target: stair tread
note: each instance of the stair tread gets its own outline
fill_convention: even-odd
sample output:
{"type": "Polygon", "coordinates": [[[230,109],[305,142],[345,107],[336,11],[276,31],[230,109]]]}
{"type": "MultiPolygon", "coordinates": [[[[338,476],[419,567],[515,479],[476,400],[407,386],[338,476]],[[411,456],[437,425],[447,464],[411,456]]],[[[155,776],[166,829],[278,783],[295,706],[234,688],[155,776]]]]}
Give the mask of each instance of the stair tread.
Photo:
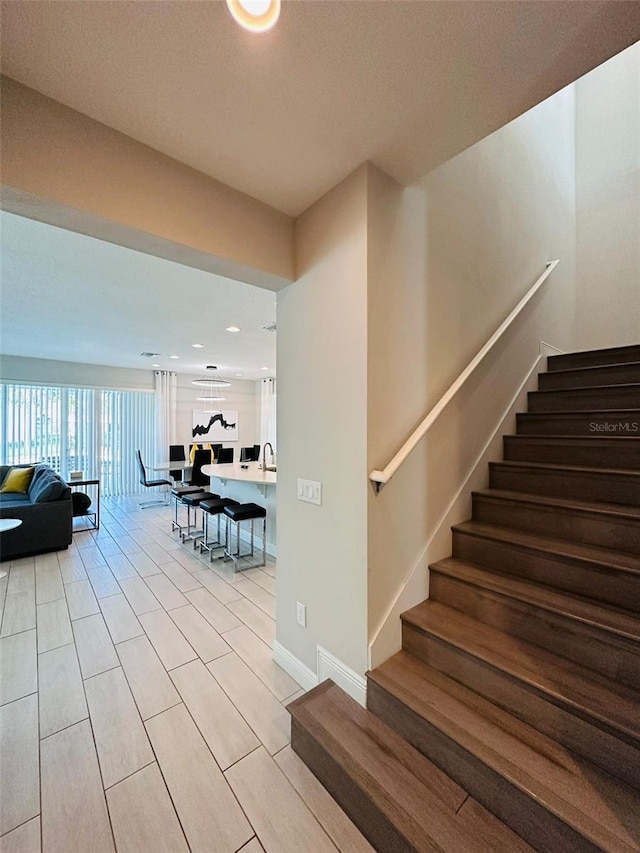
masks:
{"type": "Polygon", "coordinates": [[[420,852],[474,850],[490,853],[496,850],[526,852],[532,849],[496,818],[489,816],[491,838],[487,839],[487,814],[480,820],[458,815],[458,811],[467,798],[467,793],[449,777],[373,714],[356,703],[331,681],[326,681],[287,706],[292,716],[348,774],[373,803],[408,841],[420,852]],[[496,837],[503,841],[495,846],[496,837]]]}
{"type": "Polygon", "coordinates": [[[427,600],[402,614],[403,621],[443,641],[529,685],[549,699],[592,721],[596,721],[624,739],[640,746],[640,692],[574,662],[483,623],[461,612],[434,601],[427,600]]]}
{"type": "Polygon", "coordinates": [[[637,851],[640,837],[640,794],[533,728],[407,652],[401,651],[369,674],[369,678],[447,735],[469,752],[600,848],[607,851],[637,851]]]}
{"type": "Polygon", "coordinates": [[[623,388],[636,388],[640,394],[640,383],[632,382],[624,382],[611,385],[585,386],[580,386],[565,388],[539,389],[529,392],[529,394],[539,395],[556,394],[563,394],[574,391],[582,393],[587,392],[609,392],[616,389],[623,388]]]}
{"type": "Polygon", "coordinates": [[[631,368],[635,367],[640,369],[640,361],[631,361],[629,362],[615,362],[604,364],[584,365],[584,366],[569,368],[560,368],[549,371],[548,372],[553,375],[560,375],[568,373],[574,373],[582,371],[587,372],[591,372],[601,370],[605,371],[617,368],[631,368]]]}
{"type": "Polygon", "coordinates": [[[562,472],[586,474],[600,478],[607,476],[626,477],[633,481],[637,479],[640,483],[640,472],[636,470],[624,468],[599,468],[581,465],[572,465],[544,462],[512,460],[504,460],[497,462],[490,462],[489,465],[494,468],[513,469],[523,468],[538,471],[562,472]]]}
{"type": "Polygon", "coordinates": [[[440,572],[503,595],[567,617],[593,627],[608,631],[617,636],[632,640],[640,643],[640,618],[611,606],[603,606],[594,601],[542,584],[503,574],[468,561],[449,556],[430,567],[432,571],[440,572]]]}
{"type": "Polygon", "coordinates": [[[522,443],[546,444],[553,443],[564,445],[587,444],[593,444],[596,448],[612,442],[613,446],[631,442],[640,442],[640,433],[637,435],[609,435],[595,434],[586,436],[582,436],[567,434],[513,434],[504,436],[507,440],[522,443]]]}
{"type": "MultiPolygon", "coordinates": [[[[548,371],[555,372],[563,364],[575,359],[605,359],[602,361],[594,361],[592,366],[603,366],[609,364],[607,358],[613,356],[616,358],[626,355],[630,355],[635,359],[640,353],[640,346],[636,344],[627,345],[612,347],[570,352],[560,353],[556,355],[551,355],[548,359],[548,371]]],[[[623,362],[615,361],[614,363],[625,363],[623,362]]]]}
{"type": "Polygon", "coordinates": [[[548,536],[542,534],[470,520],[454,526],[453,529],[533,549],[565,557],[573,558],[627,572],[640,574],[640,557],[635,555],[569,540],[548,536]]]}
{"type": "Polygon", "coordinates": [[[507,490],[490,488],[482,490],[473,490],[472,495],[509,500],[525,503],[530,503],[552,507],[560,509],[564,508],[600,514],[612,515],[622,519],[627,519],[640,522],[640,508],[634,506],[595,501],[581,501],[575,498],[564,498],[507,490]]]}

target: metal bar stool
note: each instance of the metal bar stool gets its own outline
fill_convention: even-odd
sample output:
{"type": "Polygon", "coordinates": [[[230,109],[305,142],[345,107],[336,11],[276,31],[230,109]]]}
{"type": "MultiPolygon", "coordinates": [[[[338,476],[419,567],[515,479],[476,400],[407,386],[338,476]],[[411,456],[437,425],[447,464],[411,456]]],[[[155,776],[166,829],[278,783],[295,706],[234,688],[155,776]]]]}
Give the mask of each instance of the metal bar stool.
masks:
{"type": "MultiPolygon", "coordinates": [[[[238,502],[229,498],[221,498],[216,500],[205,500],[200,502],[200,508],[203,512],[204,528],[204,535],[199,544],[201,554],[205,550],[209,551],[210,555],[210,562],[214,560],[213,551],[226,547],[226,524],[225,527],[225,537],[224,541],[221,540],[220,531],[220,518],[225,506],[238,505],[238,502]],[[217,537],[214,541],[209,539],[209,520],[214,514],[217,518],[217,537]]],[[[222,560],[222,556],[217,558],[222,560]]]]}
{"type": "Polygon", "coordinates": [[[182,530],[185,525],[180,524],[178,520],[178,505],[185,505],[182,499],[185,495],[203,492],[203,488],[196,486],[176,486],[171,489],[171,494],[174,501],[174,518],[172,521],[172,532],[177,529],[181,535],[182,530]]]}
{"type": "Polygon", "coordinates": [[[186,533],[181,531],[181,538],[183,543],[189,540],[194,540],[194,548],[197,541],[204,535],[204,521],[202,531],[196,531],[197,509],[203,500],[219,499],[220,495],[206,491],[200,491],[196,493],[183,495],[182,501],[187,507],[187,520],[186,533]],[[191,523],[191,508],[194,507],[194,524],[191,523]]]}
{"type": "Polygon", "coordinates": [[[262,562],[258,563],[253,562],[248,565],[242,566],[241,569],[256,568],[266,565],[266,509],[254,503],[248,503],[232,506],[227,506],[222,510],[227,517],[226,545],[224,551],[224,559],[231,559],[234,564],[234,572],[239,570],[238,564],[239,560],[248,560],[254,556],[254,524],[256,519],[262,518],[262,562]],[[240,525],[241,521],[251,521],[250,532],[250,550],[242,555],[240,548],[240,525]],[[231,533],[229,526],[232,521],[236,524],[237,551],[233,554],[231,533]]]}

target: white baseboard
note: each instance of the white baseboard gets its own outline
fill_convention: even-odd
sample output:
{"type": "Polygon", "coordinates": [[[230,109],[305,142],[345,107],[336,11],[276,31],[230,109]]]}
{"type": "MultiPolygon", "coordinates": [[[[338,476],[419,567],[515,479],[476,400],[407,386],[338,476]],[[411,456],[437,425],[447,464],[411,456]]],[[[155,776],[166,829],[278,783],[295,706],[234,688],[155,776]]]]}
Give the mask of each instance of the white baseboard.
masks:
{"type": "Polygon", "coordinates": [[[285,647],[276,640],[273,645],[273,660],[305,690],[307,691],[318,685],[318,678],[316,674],[285,647]]]}
{"type": "Polygon", "coordinates": [[[366,708],[366,679],[348,667],[340,660],[327,650],[320,646],[317,647],[317,662],[318,674],[315,673],[280,643],[276,640],[273,645],[273,660],[305,690],[310,690],[329,677],[332,680],[362,706],[366,708]]]}
{"type": "Polygon", "coordinates": [[[348,667],[331,653],[319,645],[317,651],[318,671],[317,682],[320,683],[327,678],[331,679],[362,706],[366,708],[366,679],[348,667]]]}

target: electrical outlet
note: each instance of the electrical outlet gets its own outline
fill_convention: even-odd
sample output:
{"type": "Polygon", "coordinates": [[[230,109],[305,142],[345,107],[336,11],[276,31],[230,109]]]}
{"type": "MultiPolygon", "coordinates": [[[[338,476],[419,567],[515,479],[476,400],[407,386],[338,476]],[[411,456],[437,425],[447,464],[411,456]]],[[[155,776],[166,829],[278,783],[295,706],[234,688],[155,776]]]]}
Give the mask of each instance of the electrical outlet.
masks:
{"type": "Polygon", "coordinates": [[[305,605],[297,601],[297,623],[302,627],[306,627],[306,605],[305,605]]]}

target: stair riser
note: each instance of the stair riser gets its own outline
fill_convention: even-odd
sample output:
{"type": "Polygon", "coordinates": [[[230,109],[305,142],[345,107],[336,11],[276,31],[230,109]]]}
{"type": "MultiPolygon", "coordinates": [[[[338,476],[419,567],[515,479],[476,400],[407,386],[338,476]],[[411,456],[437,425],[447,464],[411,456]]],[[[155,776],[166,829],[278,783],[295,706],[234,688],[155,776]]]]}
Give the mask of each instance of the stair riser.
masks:
{"type": "Polygon", "coordinates": [[[636,688],[640,687],[640,644],[634,644],[608,632],[524,602],[518,601],[446,575],[432,569],[430,575],[430,598],[463,612],[479,621],[518,637],[597,671],[607,676],[624,682],[636,688]]]}
{"type": "Polygon", "coordinates": [[[545,413],[517,413],[517,435],[535,435],[597,437],[609,436],[640,437],[640,411],[632,409],[630,410],[615,410],[604,413],[596,411],[569,412],[557,414],[545,413]]]}
{"type": "Polygon", "coordinates": [[[607,730],[596,720],[587,721],[568,708],[553,704],[550,694],[542,693],[527,683],[488,664],[449,644],[403,622],[403,649],[477,693],[565,746],[581,755],[629,784],[640,787],[640,750],[607,730]]]}
{"type": "Polygon", "coordinates": [[[551,372],[539,374],[539,381],[538,388],[542,390],[591,387],[633,383],[640,383],[640,366],[636,363],[627,363],[629,364],[603,366],[585,369],[570,370],[568,369],[561,372],[551,372]]]}
{"type": "Polygon", "coordinates": [[[369,679],[367,691],[367,708],[450,776],[484,806],[541,853],[556,853],[561,850],[565,853],[593,853],[600,850],[558,819],[537,802],[470,753],[436,727],[418,716],[413,711],[374,681],[369,679]]]}
{"type": "Polygon", "coordinates": [[[609,442],[605,439],[587,439],[583,441],[576,439],[575,444],[557,439],[551,439],[540,441],[522,436],[504,436],[504,460],[509,461],[516,461],[580,466],[598,468],[617,468],[633,470],[640,470],[640,440],[617,441],[609,442]]]}
{"type": "Polygon", "coordinates": [[[619,347],[602,350],[597,350],[578,353],[565,353],[549,357],[547,366],[549,371],[562,370],[569,370],[577,368],[619,364],[640,361],[640,346],[636,345],[619,347]]]}
{"type": "Polygon", "coordinates": [[[584,471],[559,471],[520,467],[502,467],[500,463],[490,463],[490,487],[501,490],[563,498],[620,504],[630,506],[640,506],[640,476],[632,476],[621,473],[604,472],[592,470],[584,471]]]}
{"type": "Polygon", "coordinates": [[[398,851],[398,853],[416,853],[415,848],[400,834],[341,766],[294,717],[291,724],[291,747],[347,814],[377,851],[398,851]]]}
{"type": "Polygon", "coordinates": [[[624,385],[601,389],[567,389],[555,391],[536,391],[528,393],[528,412],[546,412],[588,410],[607,410],[619,408],[636,409],[640,406],[640,391],[637,385],[624,385]]]}
{"type": "Polygon", "coordinates": [[[608,567],[536,551],[454,530],[453,535],[453,553],[455,557],[572,593],[577,594],[640,613],[640,577],[622,573],[608,567]]]}
{"type": "Polygon", "coordinates": [[[602,513],[585,513],[577,510],[517,502],[490,498],[486,496],[473,495],[473,520],[518,529],[605,548],[640,554],[640,520],[632,520],[602,513]]]}

